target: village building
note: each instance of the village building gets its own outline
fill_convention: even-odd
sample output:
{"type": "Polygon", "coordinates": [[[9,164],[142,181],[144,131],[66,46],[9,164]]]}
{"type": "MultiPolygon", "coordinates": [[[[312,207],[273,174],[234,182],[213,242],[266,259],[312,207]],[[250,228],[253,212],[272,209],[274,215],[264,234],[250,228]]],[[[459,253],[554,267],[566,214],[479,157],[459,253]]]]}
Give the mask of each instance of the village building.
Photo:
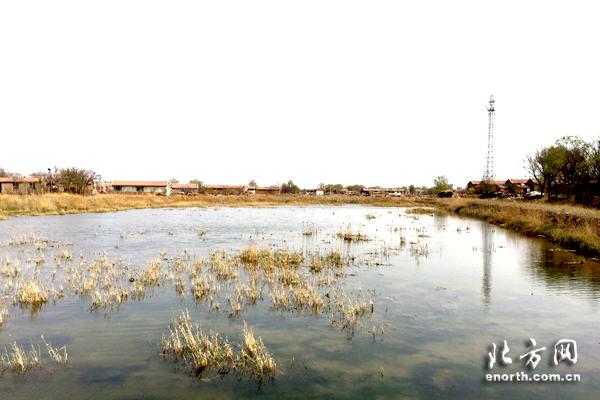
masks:
{"type": "Polygon", "coordinates": [[[35,177],[0,177],[0,193],[5,194],[27,194],[41,191],[45,189],[44,183],[42,182],[41,178],[35,177]]]}
{"type": "Polygon", "coordinates": [[[276,185],[274,186],[258,187],[254,187],[254,194],[280,194],[281,192],[281,187],[276,185]]]}
{"type": "Polygon", "coordinates": [[[302,192],[307,195],[315,195],[320,196],[324,195],[324,191],[321,189],[306,189],[302,192]]]}
{"type": "Polygon", "coordinates": [[[185,194],[189,195],[198,193],[199,186],[196,184],[187,184],[175,183],[171,185],[171,194],[179,194],[183,195],[185,194]]]}
{"type": "Polygon", "coordinates": [[[531,179],[508,179],[504,184],[507,189],[507,191],[514,195],[519,196],[523,196],[528,193],[534,191],[535,187],[535,182],[531,179]]]}
{"type": "Polygon", "coordinates": [[[409,191],[405,186],[400,188],[363,188],[361,192],[364,196],[381,197],[389,196],[392,197],[400,197],[409,195],[409,191]]]}
{"type": "Polygon", "coordinates": [[[132,193],[169,195],[171,194],[171,184],[167,181],[113,181],[111,184],[111,192],[132,194],[132,193]]]}
{"type": "MultiPolygon", "coordinates": [[[[466,190],[469,192],[476,192],[480,186],[482,182],[481,180],[473,180],[468,182],[466,186],[466,190]]],[[[488,183],[494,186],[494,190],[495,192],[499,192],[506,189],[505,185],[505,181],[497,180],[493,180],[495,181],[491,181],[488,183]]]]}
{"type": "Polygon", "coordinates": [[[247,192],[247,186],[239,185],[203,185],[202,188],[205,193],[209,194],[218,195],[222,195],[241,194],[247,192]]]}

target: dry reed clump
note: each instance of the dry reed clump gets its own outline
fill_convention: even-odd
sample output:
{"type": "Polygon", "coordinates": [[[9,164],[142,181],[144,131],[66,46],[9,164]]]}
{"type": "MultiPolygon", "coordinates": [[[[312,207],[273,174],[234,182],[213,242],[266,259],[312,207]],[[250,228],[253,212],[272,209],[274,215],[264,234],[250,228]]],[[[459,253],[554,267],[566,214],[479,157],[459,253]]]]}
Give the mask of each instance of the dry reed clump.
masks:
{"type": "Polygon", "coordinates": [[[10,346],[10,350],[5,347],[5,353],[0,357],[0,363],[3,371],[9,370],[18,373],[23,373],[27,371],[41,366],[41,353],[39,347],[37,349],[32,343],[29,351],[28,351],[18,345],[16,341],[10,346]]]}
{"type": "Polygon", "coordinates": [[[302,235],[308,237],[313,236],[317,234],[317,229],[313,222],[304,222],[303,225],[302,235]]]}
{"type": "Polygon", "coordinates": [[[283,310],[309,311],[316,315],[322,314],[325,304],[324,296],[320,293],[316,286],[308,281],[301,281],[300,285],[293,287],[287,287],[283,286],[273,289],[271,295],[272,304],[273,308],[283,310]]]}
{"type": "Polygon", "coordinates": [[[343,267],[349,265],[350,261],[343,258],[339,250],[334,250],[322,255],[320,253],[312,254],[311,257],[309,267],[312,272],[319,272],[327,268],[336,268],[343,267]]]}
{"type": "Polygon", "coordinates": [[[145,270],[142,273],[141,277],[141,281],[147,286],[159,286],[160,282],[161,264],[161,260],[155,259],[148,263],[145,270]]]}
{"type": "Polygon", "coordinates": [[[235,263],[235,259],[229,256],[223,251],[216,251],[211,254],[209,259],[208,266],[209,271],[215,273],[217,279],[222,281],[229,280],[233,281],[237,279],[239,275],[235,263]]]}
{"type": "Polygon", "coordinates": [[[66,365],[68,361],[68,355],[67,351],[66,346],[59,347],[54,347],[45,340],[43,335],[41,335],[42,340],[46,346],[49,355],[53,361],[59,364],[66,365]]]}
{"type": "Polygon", "coordinates": [[[348,242],[356,242],[367,241],[369,240],[368,236],[364,234],[359,231],[357,232],[353,232],[350,225],[348,225],[345,229],[339,232],[337,232],[336,236],[341,239],[348,242]]]}
{"type": "Polygon", "coordinates": [[[60,254],[60,258],[65,261],[68,261],[72,259],[72,255],[67,249],[63,249],[61,253],[60,254]]]}
{"type": "Polygon", "coordinates": [[[406,214],[420,214],[431,215],[435,214],[438,210],[436,208],[430,207],[412,207],[414,208],[410,208],[406,209],[406,214]]]}
{"type": "Polygon", "coordinates": [[[418,242],[411,242],[410,247],[410,252],[411,256],[416,257],[428,257],[429,255],[429,248],[427,244],[426,243],[418,242]]]}
{"type": "Polygon", "coordinates": [[[173,320],[168,335],[163,335],[162,344],[162,353],[165,358],[176,362],[181,361],[185,363],[195,375],[200,376],[204,371],[213,370],[219,374],[226,374],[233,370],[242,374],[248,374],[262,381],[266,377],[274,372],[276,364],[272,356],[268,351],[261,338],[256,338],[251,330],[244,324],[242,343],[233,346],[226,338],[222,338],[218,333],[205,334],[198,326],[192,323],[189,313],[185,310],[173,320]]]}
{"type": "Polygon", "coordinates": [[[354,297],[351,297],[343,291],[339,291],[333,294],[333,298],[334,307],[331,324],[343,330],[347,330],[352,336],[360,324],[360,318],[367,314],[373,314],[375,309],[374,304],[371,298],[363,298],[360,292],[354,297]]]}
{"type": "Polygon", "coordinates": [[[18,259],[13,261],[8,257],[1,261],[0,268],[0,272],[5,278],[9,278],[13,279],[17,277],[21,273],[21,269],[20,264],[18,259]]]}
{"type": "Polygon", "coordinates": [[[302,264],[304,258],[302,253],[285,249],[281,249],[275,250],[271,248],[267,248],[261,249],[255,246],[252,246],[241,250],[238,254],[238,257],[242,264],[248,268],[252,269],[273,270],[276,268],[295,268],[302,264]]]}
{"type": "Polygon", "coordinates": [[[240,352],[238,366],[260,380],[274,372],[276,367],[276,363],[273,357],[268,351],[262,340],[259,336],[257,339],[254,335],[253,330],[244,323],[243,334],[243,338],[240,347],[240,352]]]}
{"type": "Polygon", "coordinates": [[[48,289],[44,288],[35,280],[31,279],[31,280],[21,284],[17,287],[16,294],[18,303],[24,305],[40,305],[48,302],[49,297],[49,293],[48,289]]]}
{"type": "MultiPolygon", "coordinates": [[[[39,347],[31,343],[29,351],[23,347],[19,346],[16,341],[7,348],[5,345],[5,351],[0,357],[0,367],[3,372],[9,370],[13,372],[21,374],[33,369],[40,368],[43,360],[41,351],[39,347]]],[[[68,361],[68,356],[66,346],[59,347],[54,347],[45,341],[43,335],[41,335],[42,340],[46,347],[50,359],[54,362],[62,365],[66,365],[68,361]]]]}
{"type": "Polygon", "coordinates": [[[5,245],[12,247],[17,247],[30,246],[38,250],[42,250],[47,248],[50,242],[48,239],[40,237],[34,234],[28,235],[18,235],[11,238],[5,245]]]}

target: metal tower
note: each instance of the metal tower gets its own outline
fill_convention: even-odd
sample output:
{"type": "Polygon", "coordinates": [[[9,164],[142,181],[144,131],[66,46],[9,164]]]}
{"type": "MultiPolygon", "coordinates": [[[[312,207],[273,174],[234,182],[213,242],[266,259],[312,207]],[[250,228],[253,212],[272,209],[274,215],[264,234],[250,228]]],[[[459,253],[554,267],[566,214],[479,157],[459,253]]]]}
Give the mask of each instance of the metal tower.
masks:
{"type": "Polygon", "coordinates": [[[495,101],[493,95],[490,96],[489,104],[487,108],[489,121],[488,132],[488,142],[487,149],[486,164],[482,180],[485,182],[490,182],[494,180],[494,125],[495,107],[494,105],[495,101]]]}

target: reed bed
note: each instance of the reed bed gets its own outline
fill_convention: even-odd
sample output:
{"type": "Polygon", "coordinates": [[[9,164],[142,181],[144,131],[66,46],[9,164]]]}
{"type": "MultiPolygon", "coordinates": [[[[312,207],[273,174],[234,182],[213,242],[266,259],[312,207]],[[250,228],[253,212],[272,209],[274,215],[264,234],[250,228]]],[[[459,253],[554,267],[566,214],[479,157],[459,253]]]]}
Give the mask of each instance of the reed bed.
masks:
{"type": "MultiPolygon", "coordinates": [[[[303,252],[285,248],[250,246],[233,253],[215,250],[202,260],[185,252],[172,257],[163,251],[144,265],[131,265],[118,258],[111,258],[105,253],[97,253],[92,258],[76,257],[62,245],[52,244],[41,257],[51,265],[44,267],[28,261],[23,264],[18,257],[1,259],[0,273],[4,279],[4,294],[16,304],[31,308],[33,314],[49,301],[57,301],[66,295],[75,296],[88,303],[91,312],[116,310],[131,300],[140,300],[153,295],[155,288],[171,285],[180,297],[190,296],[197,304],[206,304],[212,312],[225,314],[234,319],[240,319],[248,308],[264,302],[274,311],[282,313],[298,313],[329,319],[333,326],[350,331],[352,335],[360,325],[360,320],[370,314],[359,312],[363,299],[345,288],[344,279],[347,270],[357,259],[351,255],[342,255],[339,250],[303,252]]],[[[38,248],[40,243],[50,243],[34,237],[14,239],[13,244],[23,250],[23,254],[38,248]]],[[[67,357],[66,349],[53,351],[47,346],[52,358],[58,362],[67,357]]]]}

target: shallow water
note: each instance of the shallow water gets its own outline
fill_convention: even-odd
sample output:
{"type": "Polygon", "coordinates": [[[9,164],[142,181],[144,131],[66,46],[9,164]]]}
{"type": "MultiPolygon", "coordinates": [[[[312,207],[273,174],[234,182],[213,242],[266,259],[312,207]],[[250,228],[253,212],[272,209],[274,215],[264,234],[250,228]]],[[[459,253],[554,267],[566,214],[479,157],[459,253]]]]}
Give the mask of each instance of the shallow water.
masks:
{"type": "MultiPolygon", "coordinates": [[[[196,303],[189,293],[178,295],[170,283],[150,291],[143,300],[130,299],[117,308],[90,311],[90,300],[73,295],[65,288],[66,296],[37,310],[9,305],[0,332],[0,345],[39,343],[41,334],[54,345],[67,345],[69,356],[67,368],[45,362],[43,368],[19,375],[7,370],[0,378],[1,399],[196,398],[235,398],[246,397],[295,398],[319,397],[338,398],[546,398],[551,397],[592,398],[600,386],[600,336],[598,332],[600,264],[559,249],[541,239],[526,238],[482,222],[452,216],[410,215],[403,208],[329,207],[154,209],[98,214],[14,218],[0,222],[0,243],[7,243],[21,234],[47,238],[54,244],[43,251],[47,262],[36,269],[49,275],[53,258],[66,248],[73,254],[73,263],[105,253],[131,266],[143,265],[164,251],[171,258],[186,253],[205,258],[214,250],[233,252],[252,245],[294,249],[306,252],[337,249],[358,259],[345,270],[344,283],[350,289],[374,289],[375,312],[364,317],[353,336],[331,325],[328,317],[272,310],[269,297],[244,308],[241,316],[231,318],[225,308],[215,312],[205,303],[196,303]],[[200,379],[191,375],[185,367],[165,361],[161,356],[161,338],[173,316],[186,308],[203,329],[216,331],[238,340],[244,320],[262,339],[277,361],[277,374],[260,385],[255,379],[233,375],[200,379]],[[491,343],[509,342],[513,364],[504,368],[496,366],[491,372],[528,371],[518,357],[528,349],[525,341],[532,337],[547,348],[535,372],[581,373],[581,383],[485,383],[485,362],[491,343]],[[575,365],[550,365],[555,341],[564,338],[575,339],[580,359],[575,365]],[[347,244],[335,235],[348,225],[368,235],[371,241],[347,244]],[[318,231],[310,237],[301,235],[308,223],[318,231]],[[384,332],[373,337],[368,331],[374,326],[384,332]],[[198,228],[208,232],[200,238],[198,228]]],[[[34,259],[37,251],[30,246],[0,246],[0,258],[34,259]]]]}

